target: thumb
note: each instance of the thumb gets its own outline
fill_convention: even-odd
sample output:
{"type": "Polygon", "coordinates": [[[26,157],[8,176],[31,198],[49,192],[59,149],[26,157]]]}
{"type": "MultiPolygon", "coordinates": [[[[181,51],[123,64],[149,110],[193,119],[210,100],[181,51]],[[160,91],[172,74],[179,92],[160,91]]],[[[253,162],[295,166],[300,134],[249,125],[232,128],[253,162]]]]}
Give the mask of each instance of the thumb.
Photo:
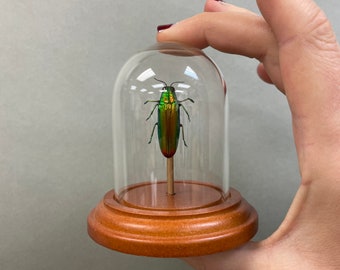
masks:
{"type": "MultiPolygon", "coordinates": [[[[272,30],[278,43],[281,69],[286,91],[293,89],[297,92],[294,86],[299,85],[302,93],[312,86],[319,85],[311,89],[319,90],[321,88],[319,84],[315,84],[315,81],[322,79],[324,83],[331,82],[334,86],[334,81],[329,79],[329,75],[335,73],[333,78],[338,77],[339,55],[339,46],[329,21],[321,9],[311,0],[303,0],[299,1],[293,0],[273,0],[269,1],[263,0],[257,0],[260,9],[262,14],[272,30]]],[[[310,94],[309,97],[314,97],[310,94]]]]}
{"type": "Polygon", "coordinates": [[[340,49],[329,21],[320,8],[311,0],[270,0],[257,0],[258,5],[265,19],[272,29],[278,43],[281,74],[283,84],[292,114],[294,135],[299,161],[302,181],[310,181],[312,177],[325,170],[330,159],[329,152],[334,153],[333,149],[337,149],[340,145],[339,139],[340,131],[336,131],[334,127],[338,127],[340,123],[340,97],[339,93],[340,89],[340,49]],[[310,159],[317,156],[318,162],[310,159]],[[313,163],[318,165],[311,168],[313,163]]]}
{"type": "Polygon", "coordinates": [[[279,43],[279,45],[299,37],[313,36],[319,39],[327,38],[322,36],[322,28],[328,32],[330,26],[326,17],[316,3],[311,0],[302,0],[298,1],[292,0],[274,0],[270,1],[264,0],[256,0],[262,14],[274,32],[279,43]]]}

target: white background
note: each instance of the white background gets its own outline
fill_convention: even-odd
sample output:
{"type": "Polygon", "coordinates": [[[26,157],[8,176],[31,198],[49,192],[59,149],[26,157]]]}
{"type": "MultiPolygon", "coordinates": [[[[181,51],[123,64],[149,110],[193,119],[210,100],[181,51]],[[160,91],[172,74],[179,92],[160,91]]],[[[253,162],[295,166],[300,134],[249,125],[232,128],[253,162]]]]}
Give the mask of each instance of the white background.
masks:
{"type": "MultiPolygon", "coordinates": [[[[122,254],[97,245],[88,237],[86,219],[89,212],[113,185],[111,137],[111,98],[114,81],[124,62],[137,51],[154,44],[157,25],[172,23],[202,11],[204,1],[158,0],[145,1],[83,0],[0,0],[0,216],[0,270],[79,269],[135,269],[190,269],[184,262],[174,259],[155,259],[122,254]]],[[[235,187],[259,211],[260,227],[256,240],[263,239],[272,233],[282,221],[299,184],[299,175],[291,129],[290,113],[284,96],[271,86],[260,81],[256,74],[257,60],[222,54],[209,49],[205,51],[219,65],[227,82],[230,100],[230,156],[231,186],[235,187]]],[[[318,0],[319,4],[329,17],[338,36],[340,36],[340,2],[336,0],[318,0]]],[[[258,12],[255,1],[240,0],[231,2],[258,12]]]]}

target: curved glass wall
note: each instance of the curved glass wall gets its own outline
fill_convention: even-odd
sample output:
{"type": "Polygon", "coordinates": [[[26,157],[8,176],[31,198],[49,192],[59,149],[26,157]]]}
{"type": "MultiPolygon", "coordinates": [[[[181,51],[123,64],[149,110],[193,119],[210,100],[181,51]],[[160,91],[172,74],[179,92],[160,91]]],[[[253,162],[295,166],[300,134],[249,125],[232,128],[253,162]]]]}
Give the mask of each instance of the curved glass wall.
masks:
{"type": "Polygon", "coordinates": [[[136,54],[129,59],[120,71],[114,87],[113,96],[113,147],[114,169],[114,186],[117,198],[123,203],[129,205],[137,204],[141,207],[162,208],[161,198],[166,194],[180,198],[184,196],[188,198],[182,207],[187,208],[193,208],[214,203],[220,195],[224,197],[228,195],[229,185],[228,130],[228,107],[226,88],[222,75],[214,63],[200,50],[178,44],[164,44],[160,43],[136,54]],[[216,190],[219,195],[215,196],[216,190]]]}

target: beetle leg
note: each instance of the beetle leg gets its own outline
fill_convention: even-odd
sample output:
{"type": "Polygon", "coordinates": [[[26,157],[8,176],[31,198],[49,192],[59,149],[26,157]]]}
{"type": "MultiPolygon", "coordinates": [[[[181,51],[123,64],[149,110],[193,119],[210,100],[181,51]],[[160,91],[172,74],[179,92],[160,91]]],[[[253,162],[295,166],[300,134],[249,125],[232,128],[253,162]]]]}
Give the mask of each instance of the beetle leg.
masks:
{"type": "Polygon", "coordinates": [[[152,131],[148,144],[150,144],[152,140],[154,134],[155,128],[157,125],[158,127],[158,122],[156,122],[153,127],[152,131]]]}
{"type": "Polygon", "coordinates": [[[146,119],[146,121],[151,117],[154,111],[159,104],[158,102],[154,107],[150,114],[146,119]]]}
{"type": "Polygon", "coordinates": [[[183,108],[183,109],[185,112],[188,118],[188,119],[190,123],[190,116],[188,112],[185,107],[181,104],[178,105],[182,108],[183,108]]]}
{"type": "Polygon", "coordinates": [[[180,124],[180,128],[182,129],[182,138],[185,146],[187,147],[187,145],[185,139],[183,126],[184,125],[180,124]]]}
{"type": "Polygon", "coordinates": [[[187,101],[192,101],[190,102],[194,103],[194,100],[190,98],[187,98],[181,101],[178,101],[179,103],[187,101]]]}
{"type": "Polygon", "coordinates": [[[159,103],[159,100],[148,100],[143,103],[146,104],[150,102],[155,102],[159,103]]]}

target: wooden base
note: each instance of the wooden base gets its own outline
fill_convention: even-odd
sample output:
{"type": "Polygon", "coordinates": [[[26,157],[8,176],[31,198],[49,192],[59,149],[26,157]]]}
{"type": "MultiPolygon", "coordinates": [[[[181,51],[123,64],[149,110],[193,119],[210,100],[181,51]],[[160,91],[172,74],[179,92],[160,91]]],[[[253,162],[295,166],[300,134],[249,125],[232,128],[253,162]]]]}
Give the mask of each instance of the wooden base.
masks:
{"type": "Polygon", "coordinates": [[[156,257],[183,257],[207,255],[238,247],[251,239],[257,231],[257,214],[254,208],[247,203],[236,190],[230,189],[228,195],[216,187],[209,184],[191,181],[175,181],[175,195],[167,195],[167,182],[147,183],[142,183],[128,187],[117,195],[114,190],[109,191],[95,209],[93,209],[88,217],[88,232],[91,238],[98,243],[108,248],[122,252],[136,255],[156,257]]]}

